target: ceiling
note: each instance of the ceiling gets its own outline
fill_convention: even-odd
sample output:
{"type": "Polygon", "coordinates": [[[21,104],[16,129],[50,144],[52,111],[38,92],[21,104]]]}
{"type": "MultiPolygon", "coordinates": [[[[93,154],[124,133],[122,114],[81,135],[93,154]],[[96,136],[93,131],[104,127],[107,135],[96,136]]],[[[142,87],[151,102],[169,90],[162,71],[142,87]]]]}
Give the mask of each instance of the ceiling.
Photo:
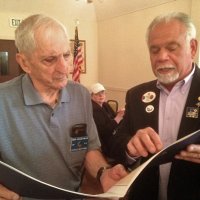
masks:
{"type": "Polygon", "coordinates": [[[96,12],[96,16],[98,21],[104,20],[127,14],[129,13],[136,12],[136,11],[152,7],[167,3],[174,1],[177,1],[175,0],[93,0],[94,5],[96,12]]]}

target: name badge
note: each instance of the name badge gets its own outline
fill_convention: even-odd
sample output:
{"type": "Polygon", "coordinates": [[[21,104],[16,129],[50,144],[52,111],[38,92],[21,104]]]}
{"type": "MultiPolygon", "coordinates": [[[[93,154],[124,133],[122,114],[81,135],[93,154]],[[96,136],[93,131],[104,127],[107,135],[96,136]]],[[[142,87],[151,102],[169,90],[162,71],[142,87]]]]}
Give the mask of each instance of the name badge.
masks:
{"type": "Polygon", "coordinates": [[[197,107],[187,107],[186,112],[186,117],[191,118],[198,118],[198,116],[199,108],[197,107]]]}
{"type": "Polygon", "coordinates": [[[71,151],[73,152],[75,151],[86,150],[88,146],[88,136],[82,136],[84,137],[71,138],[71,151]]]}

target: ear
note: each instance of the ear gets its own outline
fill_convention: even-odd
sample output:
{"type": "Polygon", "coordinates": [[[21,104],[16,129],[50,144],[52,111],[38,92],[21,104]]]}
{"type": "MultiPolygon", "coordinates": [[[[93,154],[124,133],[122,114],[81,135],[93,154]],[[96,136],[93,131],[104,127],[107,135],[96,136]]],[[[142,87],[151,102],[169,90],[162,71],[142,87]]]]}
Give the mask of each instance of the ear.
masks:
{"type": "Polygon", "coordinates": [[[23,53],[17,53],[16,56],[16,60],[20,66],[23,70],[24,71],[29,74],[31,72],[30,67],[30,66],[26,57],[23,53]]]}
{"type": "Polygon", "coordinates": [[[196,54],[198,45],[198,41],[196,39],[192,39],[190,42],[191,54],[192,59],[194,59],[196,54]]]}

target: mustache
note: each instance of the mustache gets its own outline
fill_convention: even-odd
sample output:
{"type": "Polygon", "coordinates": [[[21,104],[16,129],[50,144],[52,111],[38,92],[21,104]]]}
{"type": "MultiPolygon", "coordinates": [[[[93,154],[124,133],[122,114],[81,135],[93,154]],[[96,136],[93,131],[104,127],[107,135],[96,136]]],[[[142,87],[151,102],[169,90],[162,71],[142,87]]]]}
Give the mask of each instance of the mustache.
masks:
{"type": "Polygon", "coordinates": [[[176,66],[172,65],[163,65],[156,67],[156,70],[160,70],[169,69],[176,69],[176,66]]]}

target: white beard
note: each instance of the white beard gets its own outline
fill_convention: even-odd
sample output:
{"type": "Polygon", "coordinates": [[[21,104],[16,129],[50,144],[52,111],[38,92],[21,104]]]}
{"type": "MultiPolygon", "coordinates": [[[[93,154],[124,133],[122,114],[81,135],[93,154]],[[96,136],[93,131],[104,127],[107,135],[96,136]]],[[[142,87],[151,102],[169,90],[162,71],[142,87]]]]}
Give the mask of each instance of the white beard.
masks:
{"type": "Polygon", "coordinates": [[[177,71],[175,66],[159,66],[155,72],[157,78],[159,82],[163,83],[164,84],[169,84],[174,82],[179,78],[179,74],[178,71],[177,71]],[[171,72],[166,74],[161,74],[157,71],[160,69],[173,69],[175,70],[171,72]]]}

